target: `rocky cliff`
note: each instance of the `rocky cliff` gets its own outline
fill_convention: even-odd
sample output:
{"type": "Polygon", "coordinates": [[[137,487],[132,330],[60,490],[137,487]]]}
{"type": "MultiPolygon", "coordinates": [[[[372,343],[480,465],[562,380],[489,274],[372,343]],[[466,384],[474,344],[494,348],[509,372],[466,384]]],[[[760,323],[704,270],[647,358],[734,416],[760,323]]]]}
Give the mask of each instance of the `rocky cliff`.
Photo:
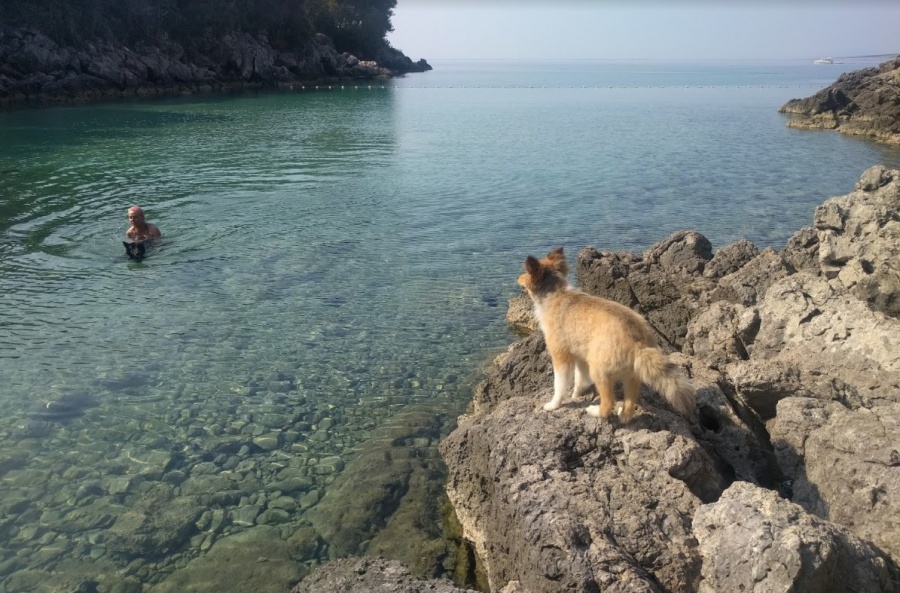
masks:
{"type": "Polygon", "coordinates": [[[812,129],[833,129],[848,134],[860,136],[892,144],[900,144],[900,56],[884,63],[877,67],[842,74],[835,83],[812,96],[804,99],[793,99],[780,108],[780,112],[797,116],[788,123],[789,127],[812,129]]]}
{"type": "MultiPolygon", "coordinates": [[[[743,240],[713,252],[707,239],[696,232],[679,232],[640,255],[585,248],[577,256],[577,283],[589,292],[626,303],[650,319],[672,356],[692,377],[699,401],[692,419],[680,418],[653,392],[642,393],[642,414],[627,426],[585,415],[588,396],[549,414],[540,408],[552,392],[552,368],[539,331],[513,344],[476,391],[472,409],[440,447],[450,473],[447,489],[467,537],[482,561],[492,591],[540,593],[583,591],[899,591],[900,587],[900,271],[900,172],[876,167],[864,172],[853,193],[827,201],[815,211],[814,226],[799,230],[782,251],[762,250],[743,240]]],[[[510,316],[519,328],[529,327],[527,310],[513,305],[510,316]]]]}
{"type": "Polygon", "coordinates": [[[286,87],[340,80],[374,80],[432,69],[424,59],[414,62],[397,50],[387,47],[377,56],[377,61],[363,61],[352,55],[338,52],[328,37],[319,34],[304,47],[288,51],[274,50],[265,36],[236,33],[218,38],[205,38],[189,49],[173,42],[131,48],[100,42],[81,48],[63,47],[34,29],[10,31],[0,27],[0,105],[79,101],[106,98],[180,94],[244,88],[286,87]]]}

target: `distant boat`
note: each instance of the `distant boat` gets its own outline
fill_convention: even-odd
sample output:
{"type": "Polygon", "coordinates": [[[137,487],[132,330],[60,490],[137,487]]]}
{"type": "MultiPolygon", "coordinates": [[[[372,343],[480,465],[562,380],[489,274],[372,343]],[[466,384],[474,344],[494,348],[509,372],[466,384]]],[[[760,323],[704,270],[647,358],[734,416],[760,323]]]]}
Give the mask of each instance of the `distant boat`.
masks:
{"type": "Polygon", "coordinates": [[[833,58],[829,57],[825,57],[817,59],[816,59],[812,62],[815,64],[834,64],[834,62],[833,58]]]}

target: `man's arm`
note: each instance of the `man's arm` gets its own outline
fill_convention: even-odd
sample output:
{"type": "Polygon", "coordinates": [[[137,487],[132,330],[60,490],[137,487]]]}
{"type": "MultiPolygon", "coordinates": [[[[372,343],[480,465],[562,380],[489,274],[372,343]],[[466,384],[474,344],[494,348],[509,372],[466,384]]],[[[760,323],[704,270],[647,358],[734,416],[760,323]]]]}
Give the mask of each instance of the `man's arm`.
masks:
{"type": "Polygon", "coordinates": [[[159,228],[155,225],[148,225],[148,228],[149,236],[155,238],[160,238],[161,236],[161,232],[159,228]]]}

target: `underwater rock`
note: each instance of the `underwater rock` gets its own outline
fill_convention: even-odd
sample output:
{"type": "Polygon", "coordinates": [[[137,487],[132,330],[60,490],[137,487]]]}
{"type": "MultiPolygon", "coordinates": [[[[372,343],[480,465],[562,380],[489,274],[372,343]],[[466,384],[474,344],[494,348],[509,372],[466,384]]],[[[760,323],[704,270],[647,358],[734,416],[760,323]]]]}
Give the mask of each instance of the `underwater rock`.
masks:
{"type": "Polygon", "coordinates": [[[78,392],[63,395],[57,398],[45,400],[38,409],[30,413],[29,417],[39,420],[54,421],[66,421],[79,416],[83,415],[86,410],[99,405],[99,400],[95,397],[89,394],[78,392]]]}

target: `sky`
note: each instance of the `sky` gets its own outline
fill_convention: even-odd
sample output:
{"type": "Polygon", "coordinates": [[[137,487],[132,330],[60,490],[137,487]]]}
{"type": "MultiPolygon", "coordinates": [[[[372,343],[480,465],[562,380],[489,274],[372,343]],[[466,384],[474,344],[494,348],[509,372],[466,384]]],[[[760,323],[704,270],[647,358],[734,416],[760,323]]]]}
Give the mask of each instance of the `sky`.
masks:
{"type": "Polygon", "coordinates": [[[392,21],[395,30],[387,36],[391,44],[414,60],[451,59],[806,59],[900,53],[900,0],[557,0],[398,0],[392,21]]]}

